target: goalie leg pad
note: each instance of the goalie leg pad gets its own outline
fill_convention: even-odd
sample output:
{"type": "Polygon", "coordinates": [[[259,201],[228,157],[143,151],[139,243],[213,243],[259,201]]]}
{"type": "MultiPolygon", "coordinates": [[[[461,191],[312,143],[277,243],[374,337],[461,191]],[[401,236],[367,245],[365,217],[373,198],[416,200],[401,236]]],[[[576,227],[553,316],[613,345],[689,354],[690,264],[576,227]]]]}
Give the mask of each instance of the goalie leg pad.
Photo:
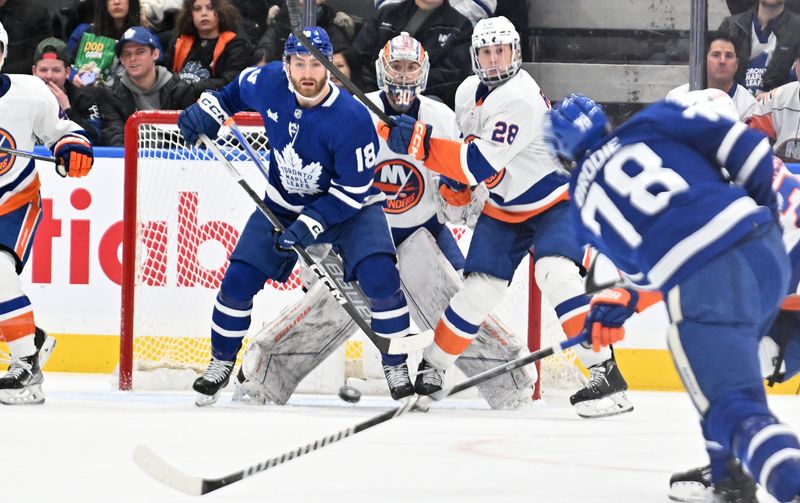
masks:
{"type": "MultiPolygon", "coordinates": [[[[459,291],[463,284],[461,277],[454,269],[430,233],[422,227],[406,239],[398,248],[398,256],[402,285],[406,295],[411,316],[420,329],[433,328],[452,297],[459,291]]],[[[464,353],[454,363],[468,378],[491,368],[517,358],[524,347],[517,337],[493,316],[489,315],[481,324],[476,337],[464,353]]],[[[492,408],[513,408],[531,399],[535,377],[535,366],[528,369],[520,368],[478,385],[479,391],[492,408]]]]}
{"type": "MultiPolygon", "coordinates": [[[[357,326],[321,283],[317,282],[298,302],[285,308],[274,321],[256,334],[247,348],[243,358],[241,379],[237,379],[237,386],[256,403],[270,402],[282,405],[286,403],[300,382],[305,377],[357,330],[357,326]]],[[[242,393],[236,393],[237,398],[241,398],[242,393]]]]}

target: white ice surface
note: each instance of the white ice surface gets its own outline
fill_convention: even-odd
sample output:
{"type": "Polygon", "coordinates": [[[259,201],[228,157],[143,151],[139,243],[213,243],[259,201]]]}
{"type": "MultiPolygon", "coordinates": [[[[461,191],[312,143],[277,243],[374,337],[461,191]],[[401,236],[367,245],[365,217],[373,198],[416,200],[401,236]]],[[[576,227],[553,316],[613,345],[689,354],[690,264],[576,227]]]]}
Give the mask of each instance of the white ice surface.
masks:
{"type": "MultiPolygon", "coordinates": [[[[197,409],[189,392],[122,392],[113,390],[110,377],[48,373],[45,384],[47,402],[42,406],[0,406],[3,460],[0,464],[0,501],[17,502],[133,503],[148,502],[460,502],[608,502],[667,503],[668,476],[674,471],[690,468],[705,462],[696,416],[686,394],[630,392],[636,410],[623,416],[594,420],[579,419],[561,395],[517,411],[490,411],[480,401],[450,399],[438,404],[428,413],[411,413],[367,430],[351,438],[199,498],[181,494],[148,477],[136,467],[131,458],[134,447],[144,443],[182,471],[213,478],[234,472],[372,417],[393,404],[387,399],[367,397],[353,407],[332,396],[295,396],[288,406],[251,406],[232,402],[227,393],[214,408],[197,409]]],[[[796,396],[771,397],[774,412],[797,429],[800,425],[800,399],[796,396]]]]}

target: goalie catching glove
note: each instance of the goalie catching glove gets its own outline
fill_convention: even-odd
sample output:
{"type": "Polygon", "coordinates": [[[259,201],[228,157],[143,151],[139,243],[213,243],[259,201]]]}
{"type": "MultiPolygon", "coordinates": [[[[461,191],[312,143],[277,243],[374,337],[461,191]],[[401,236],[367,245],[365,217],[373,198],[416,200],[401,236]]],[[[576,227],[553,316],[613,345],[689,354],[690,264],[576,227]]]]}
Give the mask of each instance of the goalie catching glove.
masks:
{"type": "Polygon", "coordinates": [[[196,103],[192,104],[180,113],[177,124],[184,138],[189,145],[196,145],[198,141],[199,135],[204,134],[213,139],[218,136],[222,127],[231,116],[213,92],[203,92],[196,103]]]}
{"type": "Polygon", "coordinates": [[[392,151],[399,154],[408,154],[420,161],[424,161],[428,158],[430,150],[430,142],[432,130],[432,126],[423,123],[410,116],[404,114],[399,116],[394,117],[396,124],[392,127],[382,122],[378,124],[378,134],[385,140],[392,151]]]}
{"type": "Polygon", "coordinates": [[[81,177],[86,175],[92,168],[94,157],[91,142],[84,136],[77,133],[68,133],[60,138],[53,147],[53,153],[57,162],[56,167],[56,172],[62,177],[81,177]]]}

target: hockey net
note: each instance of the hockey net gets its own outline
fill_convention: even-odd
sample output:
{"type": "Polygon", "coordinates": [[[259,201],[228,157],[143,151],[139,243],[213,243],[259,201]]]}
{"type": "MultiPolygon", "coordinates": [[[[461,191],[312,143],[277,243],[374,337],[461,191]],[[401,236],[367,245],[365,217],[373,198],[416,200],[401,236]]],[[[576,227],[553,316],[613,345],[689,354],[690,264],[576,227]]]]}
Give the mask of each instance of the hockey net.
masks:
{"type": "MultiPolygon", "coordinates": [[[[128,120],[125,136],[125,175],[123,271],[119,379],[119,389],[187,388],[196,375],[206,367],[210,357],[210,320],[216,295],[231,253],[248,218],[255,208],[253,202],[207,150],[187,147],[177,127],[178,111],[139,111],[128,120]]],[[[527,258],[518,270],[513,282],[496,314],[518,337],[528,337],[530,349],[551,344],[564,337],[551,307],[540,308],[542,302],[532,281],[532,271],[527,258]]],[[[282,308],[296,301],[303,294],[297,269],[285,285],[269,281],[255,299],[250,334],[277,317],[282,308]]],[[[332,357],[341,361],[333,367],[346,375],[334,379],[337,388],[348,375],[363,377],[364,367],[380,369],[378,352],[358,334],[332,357]]],[[[266,183],[263,175],[249,159],[234,138],[216,141],[252,188],[262,194],[266,183]]],[[[574,354],[568,352],[563,356],[544,359],[540,375],[544,387],[561,387],[575,379],[574,354]]],[[[260,117],[254,113],[240,113],[234,118],[255,149],[266,161],[268,154],[268,143],[260,117]]],[[[466,252],[469,230],[456,228],[452,231],[466,252]]]]}

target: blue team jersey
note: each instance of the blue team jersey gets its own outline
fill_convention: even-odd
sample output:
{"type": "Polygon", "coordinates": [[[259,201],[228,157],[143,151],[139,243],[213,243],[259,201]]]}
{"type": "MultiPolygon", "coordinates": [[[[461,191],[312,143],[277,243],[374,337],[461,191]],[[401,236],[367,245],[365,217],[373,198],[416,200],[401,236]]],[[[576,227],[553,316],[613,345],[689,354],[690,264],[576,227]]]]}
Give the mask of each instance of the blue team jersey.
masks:
{"type": "Polygon", "coordinates": [[[773,170],[771,149],[766,137],[741,123],[728,121],[714,114],[661,101],[645,109],[602,140],[601,144],[581,159],[571,177],[570,193],[581,240],[590,244],[606,255],[637,285],[666,292],[702,264],[731,246],[758,225],[776,218],[776,199],[771,187],[773,170]]]}
{"type": "Polygon", "coordinates": [[[298,105],[293,91],[289,89],[287,77],[280,62],[273,62],[261,67],[247,68],[233,81],[215,94],[230,114],[247,109],[257,111],[262,117],[271,148],[266,202],[278,207],[279,213],[289,216],[301,213],[312,214],[325,228],[344,221],[351,217],[365,205],[381,201],[385,198],[380,191],[372,186],[378,148],[378,138],[368,110],[347,93],[341,93],[337,86],[328,83],[328,96],[319,104],[308,109],[298,105]]]}

